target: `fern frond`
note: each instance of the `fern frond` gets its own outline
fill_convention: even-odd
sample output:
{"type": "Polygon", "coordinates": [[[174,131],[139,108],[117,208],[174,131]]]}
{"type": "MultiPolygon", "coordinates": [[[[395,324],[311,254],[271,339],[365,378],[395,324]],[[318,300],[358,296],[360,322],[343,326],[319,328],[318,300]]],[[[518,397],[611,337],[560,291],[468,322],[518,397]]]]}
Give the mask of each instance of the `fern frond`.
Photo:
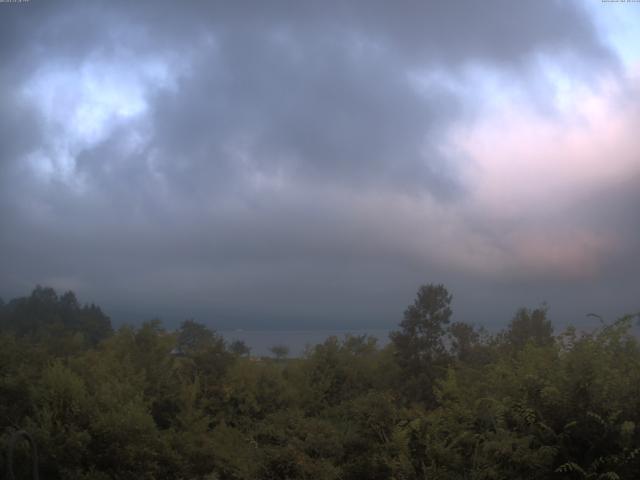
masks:
{"type": "Polygon", "coordinates": [[[577,464],[573,462],[567,462],[558,467],[555,471],[557,473],[580,473],[583,477],[587,477],[586,472],[577,464]]]}

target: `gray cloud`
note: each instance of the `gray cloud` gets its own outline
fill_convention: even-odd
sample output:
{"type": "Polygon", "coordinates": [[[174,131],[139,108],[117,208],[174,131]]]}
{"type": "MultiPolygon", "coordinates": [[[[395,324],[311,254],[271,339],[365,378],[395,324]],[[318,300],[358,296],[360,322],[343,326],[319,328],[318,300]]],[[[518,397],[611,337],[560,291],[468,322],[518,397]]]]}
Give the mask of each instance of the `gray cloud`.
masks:
{"type": "MultiPolygon", "coordinates": [[[[449,134],[453,126],[477,121],[469,71],[480,68],[509,79],[532,102],[540,101],[549,87],[538,73],[540,58],[568,57],[585,72],[617,68],[615,56],[603,45],[588,15],[574,2],[409,2],[401,7],[387,2],[268,2],[41,2],[33,1],[20,7],[0,6],[0,53],[3,57],[1,111],[0,206],[4,227],[0,233],[1,287],[4,296],[20,294],[38,282],[73,289],[124,316],[128,314],[214,317],[226,324],[322,324],[385,325],[395,321],[420,282],[445,281],[456,291],[461,313],[487,322],[550,289],[524,283],[504,288],[505,276],[486,277],[449,263],[445,241],[460,249],[454,234],[466,221],[489,243],[499,245],[501,224],[473,218],[464,208],[471,187],[465,179],[470,159],[450,147],[449,134]],[[48,115],[42,105],[54,102],[48,115]],[[506,292],[511,299],[495,301],[506,292]]],[[[636,198],[620,200],[627,208],[636,198]]]]}

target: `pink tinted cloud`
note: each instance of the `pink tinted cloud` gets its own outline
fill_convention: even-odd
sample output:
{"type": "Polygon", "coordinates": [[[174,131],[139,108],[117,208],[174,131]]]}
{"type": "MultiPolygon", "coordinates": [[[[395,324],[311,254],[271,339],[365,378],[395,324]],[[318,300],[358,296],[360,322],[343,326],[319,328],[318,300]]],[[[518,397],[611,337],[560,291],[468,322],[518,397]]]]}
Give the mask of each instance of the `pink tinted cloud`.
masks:
{"type": "Polygon", "coordinates": [[[472,189],[468,207],[475,217],[485,219],[502,242],[500,261],[507,268],[517,271],[575,277],[595,276],[605,257],[615,253],[620,241],[614,233],[598,228],[598,219],[590,218],[584,203],[601,192],[621,188],[630,177],[640,175],[640,139],[636,131],[640,121],[638,75],[632,74],[623,79],[607,79],[595,88],[566,93],[554,114],[542,114],[522,105],[503,102],[501,107],[487,113],[485,117],[470,128],[456,133],[456,144],[473,161],[466,180],[472,189]]]}

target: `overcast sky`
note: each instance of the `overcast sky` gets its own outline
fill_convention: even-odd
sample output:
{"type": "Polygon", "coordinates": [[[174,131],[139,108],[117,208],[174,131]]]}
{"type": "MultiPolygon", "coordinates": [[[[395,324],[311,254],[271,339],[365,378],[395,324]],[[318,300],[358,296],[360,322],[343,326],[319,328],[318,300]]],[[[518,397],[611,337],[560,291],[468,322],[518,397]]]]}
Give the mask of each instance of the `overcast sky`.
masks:
{"type": "Polygon", "coordinates": [[[421,283],[444,283],[453,294],[455,319],[495,326],[505,325],[519,306],[534,307],[547,300],[554,322],[586,324],[589,311],[612,317],[640,311],[640,3],[585,1],[353,1],[289,2],[67,1],[32,0],[24,3],[0,3],[0,296],[5,299],[29,293],[36,283],[75,291],[81,300],[98,302],[117,322],[160,316],[169,322],[192,317],[218,328],[382,328],[395,326],[421,283]]]}

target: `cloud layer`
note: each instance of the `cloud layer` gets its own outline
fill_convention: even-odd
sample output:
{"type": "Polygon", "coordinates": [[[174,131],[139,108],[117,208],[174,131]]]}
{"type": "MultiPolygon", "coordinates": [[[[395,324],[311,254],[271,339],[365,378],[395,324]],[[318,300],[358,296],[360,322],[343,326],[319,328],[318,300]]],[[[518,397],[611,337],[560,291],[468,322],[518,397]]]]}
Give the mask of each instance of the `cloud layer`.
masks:
{"type": "Polygon", "coordinates": [[[138,2],[35,2],[0,6],[1,83],[0,206],[4,226],[0,231],[1,291],[4,297],[23,293],[38,282],[75,290],[84,298],[96,300],[121,319],[158,314],[173,319],[192,315],[222,327],[393,326],[420,283],[445,281],[456,296],[456,309],[465,320],[488,323],[504,322],[516,307],[547,300],[563,320],[576,320],[589,311],[617,314],[637,308],[638,207],[639,143],[633,127],[639,119],[638,70],[613,45],[594,13],[573,2],[411,2],[401,9],[386,2],[342,2],[312,5],[299,2],[256,3],[138,2]]]}

